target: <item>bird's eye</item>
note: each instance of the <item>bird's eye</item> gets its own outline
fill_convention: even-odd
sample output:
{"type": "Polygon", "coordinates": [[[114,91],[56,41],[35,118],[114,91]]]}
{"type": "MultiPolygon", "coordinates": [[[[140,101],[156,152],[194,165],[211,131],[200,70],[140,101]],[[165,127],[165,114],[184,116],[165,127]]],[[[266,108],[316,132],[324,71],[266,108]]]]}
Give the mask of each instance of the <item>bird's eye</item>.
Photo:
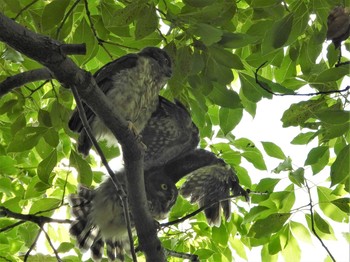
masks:
{"type": "Polygon", "coordinates": [[[164,61],[165,65],[168,65],[166,66],[170,65],[170,63],[169,59],[165,58],[164,61]]]}
{"type": "Polygon", "coordinates": [[[167,190],[168,188],[167,184],[161,184],[161,189],[163,190],[167,190]]]}

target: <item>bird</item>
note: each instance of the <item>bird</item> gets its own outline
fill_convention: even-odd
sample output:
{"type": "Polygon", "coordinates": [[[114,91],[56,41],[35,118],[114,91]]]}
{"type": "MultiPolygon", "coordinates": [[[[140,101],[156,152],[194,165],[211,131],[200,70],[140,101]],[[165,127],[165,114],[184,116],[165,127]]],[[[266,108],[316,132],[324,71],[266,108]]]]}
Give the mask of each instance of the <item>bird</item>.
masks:
{"type": "MultiPolygon", "coordinates": [[[[78,193],[69,195],[69,202],[72,209],[72,213],[76,219],[72,223],[69,232],[76,239],[78,247],[83,251],[90,249],[92,260],[99,261],[102,257],[105,244],[107,248],[107,255],[110,261],[116,261],[114,260],[124,261],[124,254],[129,245],[128,233],[121,200],[111,178],[108,178],[94,190],[81,185],[79,186],[78,193]]],[[[159,220],[166,218],[168,213],[175,202],[177,197],[178,191],[174,183],[167,176],[158,175],[156,170],[148,171],[145,177],[145,186],[149,210],[154,219],[159,220]]],[[[116,175],[125,191],[126,189],[125,172],[123,170],[115,174],[116,175]]],[[[131,225],[134,227],[133,221],[131,216],[131,225]]]]}
{"type": "Polygon", "coordinates": [[[159,101],[157,109],[152,115],[149,121],[144,129],[141,133],[142,140],[146,147],[144,159],[144,169],[146,170],[152,167],[157,167],[164,166],[168,161],[173,160],[186,153],[195,149],[200,141],[198,128],[192,121],[190,113],[180,101],[176,100],[173,102],[159,95],[159,101]]]}
{"type": "Polygon", "coordinates": [[[336,49],[340,47],[341,42],[345,40],[349,37],[350,33],[350,13],[348,8],[344,8],[340,6],[336,6],[330,13],[327,19],[327,39],[332,40],[333,43],[336,49]]]}
{"type": "MultiPolygon", "coordinates": [[[[155,47],[146,47],[138,53],[125,55],[107,64],[97,71],[93,76],[98,86],[113,104],[113,111],[128,121],[134,133],[138,135],[145,127],[152,114],[157,109],[159,91],[163,88],[172,74],[172,65],[170,57],[165,50],[155,47]]],[[[78,151],[85,156],[89,154],[92,144],[84,128],[77,109],[75,109],[68,123],[69,130],[79,133],[78,144],[78,151]]],[[[94,136],[98,139],[107,139],[109,145],[118,143],[110,131],[87,105],[83,102],[83,107],[94,136]]]]}
{"type": "MultiPolygon", "coordinates": [[[[147,147],[144,159],[144,176],[146,193],[148,201],[148,205],[152,215],[157,220],[166,218],[179,194],[202,207],[207,207],[204,211],[209,225],[219,225],[221,221],[220,209],[222,209],[226,219],[230,219],[231,211],[230,198],[234,196],[244,196],[247,201],[249,200],[248,193],[240,186],[238,178],[233,169],[213,153],[204,149],[198,148],[199,140],[199,130],[192,120],[190,114],[184,105],[179,101],[172,102],[163,97],[159,96],[157,109],[152,115],[142,133],[143,142],[147,147]],[[182,179],[186,180],[179,188],[175,185],[182,179]]],[[[75,237],[79,248],[83,250],[90,249],[92,258],[97,261],[102,257],[103,249],[106,244],[108,258],[113,262],[116,258],[123,262],[125,250],[128,245],[127,233],[120,200],[111,179],[107,179],[98,188],[93,190],[81,185],[79,186],[78,193],[69,196],[72,212],[76,219],[71,225],[70,234],[75,237]]],[[[117,173],[125,189],[125,174],[123,170],[117,173]]]]}

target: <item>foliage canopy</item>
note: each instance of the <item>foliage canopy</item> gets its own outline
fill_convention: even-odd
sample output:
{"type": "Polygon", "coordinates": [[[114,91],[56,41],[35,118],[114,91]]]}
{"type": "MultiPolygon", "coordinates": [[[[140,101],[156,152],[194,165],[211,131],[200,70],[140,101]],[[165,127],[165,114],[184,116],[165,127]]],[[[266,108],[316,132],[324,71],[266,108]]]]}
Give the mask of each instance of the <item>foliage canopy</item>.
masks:
{"type": "MultiPolygon", "coordinates": [[[[334,222],[349,223],[349,217],[350,131],[347,92],[336,92],[344,88],[350,64],[336,65],[339,51],[332,45],[324,45],[327,28],[327,16],[335,4],[350,6],[349,1],[280,0],[137,0],[133,1],[95,0],[66,0],[38,1],[0,0],[0,11],[31,30],[67,43],[86,43],[88,54],[72,56],[73,60],[85,70],[93,72],[110,61],[130,52],[136,52],[146,46],[163,46],[174,60],[174,75],[162,93],[165,97],[178,99],[190,109],[193,120],[200,129],[201,145],[215,152],[236,170],[242,186],[263,194],[252,195],[250,208],[239,199],[233,204],[237,207],[231,221],[222,223],[220,227],[209,228],[202,213],[190,219],[188,225],[176,225],[164,229],[160,239],[165,247],[177,251],[198,254],[203,261],[231,261],[239,257],[251,261],[248,249],[261,246],[261,261],[276,261],[279,254],[287,261],[300,260],[302,242],[319,241],[310,237],[316,233],[321,240],[335,239],[334,222]],[[261,99],[276,99],[277,95],[295,95],[315,93],[307,99],[291,105],[281,118],[283,128],[297,127],[301,130],[290,143],[294,145],[306,145],[312,142],[318,144],[306,154],[304,167],[294,167],[291,159],[274,141],[253,141],[248,137],[234,137],[232,130],[240,124],[244,111],[255,117],[261,99]],[[266,158],[274,158],[280,161],[273,174],[255,182],[249,177],[246,162],[252,163],[254,169],[267,171],[266,158]],[[306,192],[310,197],[309,206],[299,206],[300,191],[306,192]],[[294,220],[294,214],[303,211],[304,224],[294,220]],[[255,69],[262,66],[259,76],[260,85],[256,82],[255,69]],[[324,181],[316,182],[321,174],[326,174],[324,181]],[[283,181],[284,189],[279,187],[283,181]]],[[[103,177],[99,162],[91,156],[84,160],[75,150],[74,135],[66,126],[74,104],[71,92],[54,80],[47,82],[32,82],[0,98],[0,194],[1,206],[19,213],[69,218],[70,214],[66,207],[66,195],[76,192],[77,182],[90,186],[100,183],[103,177]]],[[[26,222],[0,232],[0,261],[19,261],[32,245],[41,229],[35,224],[26,222]]],[[[0,82],[12,75],[41,67],[38,63],[24,56],[4,43],[0,43],[0,82]]],[[[67,227],[48,223],[45,230],[63,261],[81,261],[81,255],[68,235],[67,227]]],[[[170,215],[171,221],[197,209],[180,197],[170,215]]],[[[13,219],[0,217],[0,228],[5,229],[14,223],[13,219]]],[[[120,154],[118,150],[104,147],[107,158],[112,159],[120,154]]],[[[342,48],[349,51],[350,45],[348,40],[342,48]]],[[[55,261],[55,256],[48,255],[45,259],[55,261]]],[[[43,255],[35,254],[31,259],[39,259],[43,255]]],[[[349,233],[344,232],[344,237],[349,239],[349,233]]]]}

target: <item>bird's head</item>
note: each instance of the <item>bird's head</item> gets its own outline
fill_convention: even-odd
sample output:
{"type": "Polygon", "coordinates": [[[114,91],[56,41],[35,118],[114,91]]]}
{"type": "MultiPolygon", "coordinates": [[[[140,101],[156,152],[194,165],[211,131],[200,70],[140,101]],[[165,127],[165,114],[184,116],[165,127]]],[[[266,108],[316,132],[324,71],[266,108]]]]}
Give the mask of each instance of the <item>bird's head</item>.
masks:
{"type": "Polygon", "coordinates": [[[161,69],[166,77],[170,78],[172,74],[172,66],[171,59],[165,50],[161,49],[157,47],[146,47],[138,54],[142,56],[146,56],[150,57],[156,61],[159,65],[161,69]]]}

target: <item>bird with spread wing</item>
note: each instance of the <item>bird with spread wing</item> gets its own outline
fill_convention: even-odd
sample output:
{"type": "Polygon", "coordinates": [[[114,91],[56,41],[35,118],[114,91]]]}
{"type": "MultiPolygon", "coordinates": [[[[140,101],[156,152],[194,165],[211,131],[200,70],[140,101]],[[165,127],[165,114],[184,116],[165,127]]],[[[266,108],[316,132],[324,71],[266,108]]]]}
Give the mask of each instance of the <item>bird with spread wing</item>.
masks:
{"type": "MultiPolygon", "coordinates": [[[[190,197],[191,202],[198,202],[199,206],[208,206],[205,212],[209,224],[219,225],[221,220],[220,210],[222,209],[226,219],[230,219],[231,209],[229,197],[236,196],[243,196],[248,200],[248,193],[239,185],[239,181],[235,173],[222,159],[218,158],[211,152],[197,148],[199,141],[199,130],[192,121],[189,113],[179,101],[173,103],[160,96],[158,107],[141,133],[143,142],[147,147],[145,154],[145,168],[144,172],[146,193],[150,211],[155,220],[164,218],[174,204],[179,192],[185,197],[190,197]],[[186,181],[178,191],[176,184],[182,177],[186,177],[186,181]]],[[[70,232],[77,240],[79,247],[84,250],[90,249],[93,257],[96,261],[102,257],[104,244],[107,246],[107,255],[112,262],[116,258],[123,262],[124,250],[128,245],[127,231],[123,215],[123,211],[119,197],[110,179],[107,180],[94,190],[81,186],[78,193],[70,196],[72,211],[76,219],[72,224],[70,232]]],[[[122,171],[117,174],[123,180],[126,172],[122,171]]]]}
{"type": "MultiPolygon", "coordinates": [[[[129,122],[134,132],[138,134],[143,130],[152,114],[156,109],[158,104],[158,95],[160,90],[172,75],[171,60],[167,53],[162,49],[155,47],[147,47],[135,54],[128,54],[107,64],[96,72],[94,76],[96,82],[99,87],[112,102],[114,106],[113,110],[118,114],[129,122]]],[[[78,151],[86,156],[93,145],[84,128],[77,109],[76,109],[70,119],[68,125],[71,130],[79,133],[78,146],[78,151]]],[[[87,105],[83,104],[85,113],[94,135],[97,139],[106,138],[110,144],[117,142],[109,130],[87,105]]]]}

